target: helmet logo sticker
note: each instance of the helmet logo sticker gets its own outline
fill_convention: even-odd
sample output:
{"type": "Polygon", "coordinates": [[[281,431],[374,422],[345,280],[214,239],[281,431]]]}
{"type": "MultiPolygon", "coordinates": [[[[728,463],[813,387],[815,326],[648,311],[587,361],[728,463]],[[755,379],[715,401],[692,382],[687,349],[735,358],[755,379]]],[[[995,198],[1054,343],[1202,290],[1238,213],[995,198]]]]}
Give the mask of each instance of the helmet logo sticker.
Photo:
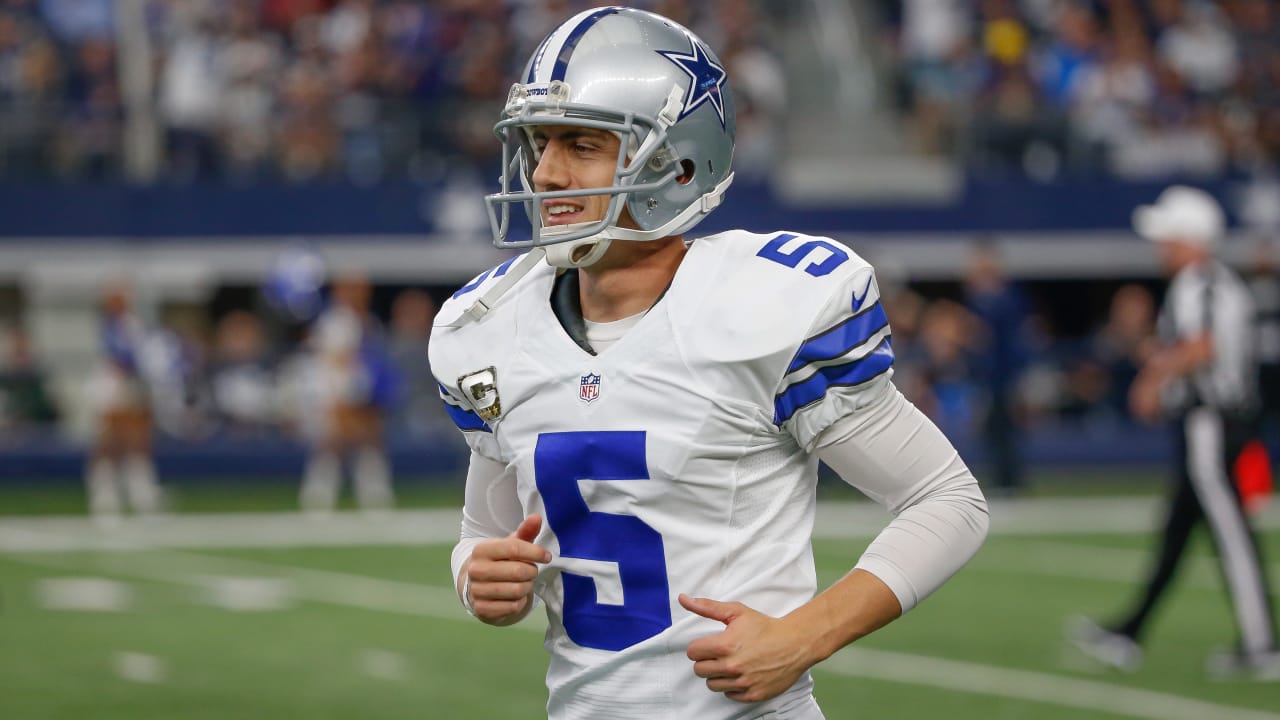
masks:
{"type": "Polygon", "coordinates": [[[687,54],[674,51],[656,51],[672,62],[690,77],[690,82],[684,98],[684,106],[678,119],[683,120],[705,103],[709,103],[716,111],[722,128],[726,125],[724,104],[721,91],[727,79],[727,75],[723,67],[715,62],[700,42],[690,39],[692,54],[687,54]]]}

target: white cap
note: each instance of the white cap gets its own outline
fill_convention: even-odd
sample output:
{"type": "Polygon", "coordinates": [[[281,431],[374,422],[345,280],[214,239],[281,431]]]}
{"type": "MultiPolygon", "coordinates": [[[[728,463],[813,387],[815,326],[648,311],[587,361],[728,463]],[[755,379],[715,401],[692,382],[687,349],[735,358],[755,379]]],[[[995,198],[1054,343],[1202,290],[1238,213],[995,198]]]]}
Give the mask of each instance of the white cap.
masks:
{"type": "Polygon", "coordinates": [[[1208,247],[1212,246],[1224,235],[1225,221],[1223,210],[1213,196],[1201,190],[1176,184],[1163,191],[1154,204],[1141,206],[1135,209],[1132,221],[1134,229],[1140,236],[1155,242],[1178,241],[1208,247]]]}

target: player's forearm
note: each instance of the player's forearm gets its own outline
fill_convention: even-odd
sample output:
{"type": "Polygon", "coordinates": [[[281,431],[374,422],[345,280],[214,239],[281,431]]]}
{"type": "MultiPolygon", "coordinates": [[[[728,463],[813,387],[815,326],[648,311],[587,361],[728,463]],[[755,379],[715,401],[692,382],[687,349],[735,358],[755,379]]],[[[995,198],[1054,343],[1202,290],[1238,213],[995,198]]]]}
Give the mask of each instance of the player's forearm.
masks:
{"type": "Polygon", "coordinates": [[[902,609],[894,592],[882,581],[870,572],[855,569],[804,605],[785,616],[784,620],[793,626],[811,654],[809,661],[810,666],[824,660],[845,646],[881,628],[901,615],[902,609]]]}
{"type": "Polygon", "coordinates": [[[833,427],[818,447],[819,456],[838,474],[880,502],[897,515],[864,552],[856,567],[872,574],[893,591],[904,613],[941,585],[973,556],[986,537],[989,522],[987,505],[975,478],[937,427],[895,391],[885,395],[865,418],[851,418],[833,427]]]}
{"type": "Polygon", "coordinates": [[[985,538],[987,527],[987,507],[975,485],[970,492],[964,486],[954,493],[957,497],[936,497],[905,510],[877,536],[854,570],[810,601],[787,616],[811,650],[811,663],[817,663],[849,644],[885,626],[935,590],[972,558],[985,538]]]}
{"type": "Polygon", "coordinates": [[[977,552],[986,538],[989,526],[989,517],[986,502],[973,478],[964,469],[964,477],[956,477],[954,486],[937,492],[901,512],[868,546],[855,566],[876,576],[894,592],[904,610],[909,610],[931,594],[965,565],[977,552]]]}
{"type": "Polygon", "coordinates": [[[515,492],[515,473],[508,466],[472,451],[469,461],[459,541],[452,550],[451,567],[459,600],[470,613],[475,614],[465,592],[465,581],[473,552],[477,544],[487,539],[506,536],[520,524],[523,512],[515,492]]]}

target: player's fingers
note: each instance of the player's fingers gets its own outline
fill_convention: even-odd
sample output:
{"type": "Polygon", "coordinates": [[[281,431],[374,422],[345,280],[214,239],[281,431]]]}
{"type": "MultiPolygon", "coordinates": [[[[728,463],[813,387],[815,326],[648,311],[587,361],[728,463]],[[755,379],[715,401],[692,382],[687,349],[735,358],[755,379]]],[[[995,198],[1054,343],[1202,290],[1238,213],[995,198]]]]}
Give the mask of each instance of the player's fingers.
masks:
{"type": "Polygon", "coordinates": [[[751,693],[749,689],[737,689],[724,692],[725,697],[735,701],[746,703],[757,702],[751,693]]]}
{"type": "Polygon", "coordinates": [[[467,571],[473,584],[479,582],[528,582],[534,580],[538,574],[538,567],[530,563],[519,561],[502,560],[497,561],[473,562],[467,571]]]}
{"type": "Polygon", "coordinates": [[[491,600],[486,599],[473,601],[472,608],[479,617],[492,619],[512,615],[523,610],[528,600],[491,600]]]}
{"type": "Polygon", "coordinates": [[[697,639],[690,643],[687,649],[686,656],[693,661],[711,660],[722,657],[727,654],[722,632],[718,634],[697,639]]]}
{"type": "Polygon", "coordinates": [[[745,692],[747,688],[746,684],[740,677],[728,678],[718,678],[713,678],[707,679],[706,684],[709,689],[715,692],[722,692],[727,694],[736,692],[739,693],[745,692]]]}
{"type": "Polygon", "coordinates": [[[702,660],[694,663],[694,673],[699,677],[710,679],[713,678],[732,678],[737,677],[740,673],[730,669],[730,665],[721,659],[713,659],[711,660],[702,660]]]}
{"type": "Polygon", "coordinates": [[[531,543],[535,540],[542,526],[542,518],[535,514],[526,517],[521,523],[511,537],[531,543]]]}
{"type": "Polygon", "coordinates": [[[698,615],[727,624],[742,613],[744,607],[739,603],[726,603],[704,598],[695,598],[682,593],[678,597],[680,604],[686,609],[698,615]]]}
{"type": "Polygon", "coordinates": [[[528,562],[538,562],[545,563],[551,561],[551,554],[546,549],[532,543],[513,537],[499,539],[487,540],[479,544],[473,549],[472,556],[476,558],[482,558],[494,560],[518,560],[528,562]]]}
{"type": "Polygon", "coordinates": [[[473,601],[477,599],[500,600],[517,600],[528,596],[532,591],[532,584],[527,582],[487,582],[473,583],[470,588],[473,601]]]}

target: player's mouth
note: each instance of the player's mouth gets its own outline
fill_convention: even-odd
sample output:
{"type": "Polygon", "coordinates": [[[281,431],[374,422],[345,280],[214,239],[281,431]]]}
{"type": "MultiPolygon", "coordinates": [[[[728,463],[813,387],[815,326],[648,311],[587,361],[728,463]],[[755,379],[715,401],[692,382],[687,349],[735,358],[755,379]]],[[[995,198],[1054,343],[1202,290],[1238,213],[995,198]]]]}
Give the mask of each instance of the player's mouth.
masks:
{"type": "Polygon", "coordinates": [[[582,206],[560,200],[544,201],[543,207],[545,220],[545,225],[549,226],[570,224],[583,221],[584,210],[582,206]]]}

